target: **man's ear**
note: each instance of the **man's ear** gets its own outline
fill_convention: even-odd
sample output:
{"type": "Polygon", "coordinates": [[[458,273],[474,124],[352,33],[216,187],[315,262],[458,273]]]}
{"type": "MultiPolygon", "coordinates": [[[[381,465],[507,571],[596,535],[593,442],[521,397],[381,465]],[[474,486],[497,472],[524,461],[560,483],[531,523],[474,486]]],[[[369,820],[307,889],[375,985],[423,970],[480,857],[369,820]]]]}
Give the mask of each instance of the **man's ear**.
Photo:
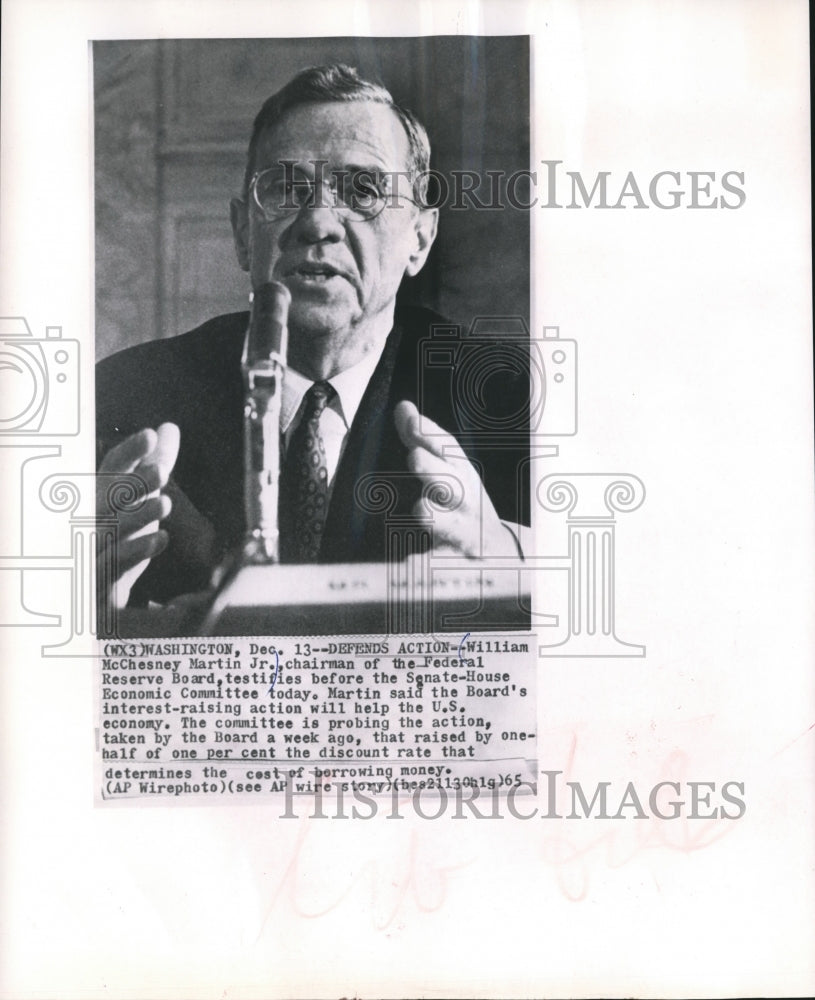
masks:
{"type": "Polygon", "coordinates": [[[235,197],[230,200],[230,214],[235,250],[239,265],[243,271],[249,271],[250,267],[249,242],[249,221],[247,203],[241,198],[235,197]]]}
{"type": "Polygon", "coordinates": [[[417,274],[424,265],[431,248],[436,237],[438,221],[438,208],[427,208],[418,210],[414,223],[414,230],[416,239],[415,248],[410,255],[405,273],[411,277],[417,274]]]}

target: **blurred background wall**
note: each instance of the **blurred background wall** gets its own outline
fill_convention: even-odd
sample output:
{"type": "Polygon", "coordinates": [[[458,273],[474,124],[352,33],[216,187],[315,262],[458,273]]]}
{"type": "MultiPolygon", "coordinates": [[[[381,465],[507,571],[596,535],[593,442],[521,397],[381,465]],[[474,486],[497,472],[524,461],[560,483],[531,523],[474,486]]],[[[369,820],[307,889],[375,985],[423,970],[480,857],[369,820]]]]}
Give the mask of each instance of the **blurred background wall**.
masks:
{"type": "MultiPolygon", "coordinates": [[[[95,278],[97,359],[137,342],[182,333],[214,315],[247,308],[248,279],[235,262],[228,211],[229,198],[240,190],[252,120],[264,100],[304,66],[339,60],[358,67],[364,76],[383,82],[398,102],[412,108],[427,127],[433,150],[432,167],[445,174],[454,169],[512,172],[529,167],[529,38],[440,36],[415,38],[340,38],[126,41],[94,42],[96,269],[95,278]]],[[[403,289],[403,298],[425,304],[466,327],[478,315],[529,317],[529,212],[508,207],[491,211],[453,209],[442,208],[439,237],[424,271],[403,289]]]]}

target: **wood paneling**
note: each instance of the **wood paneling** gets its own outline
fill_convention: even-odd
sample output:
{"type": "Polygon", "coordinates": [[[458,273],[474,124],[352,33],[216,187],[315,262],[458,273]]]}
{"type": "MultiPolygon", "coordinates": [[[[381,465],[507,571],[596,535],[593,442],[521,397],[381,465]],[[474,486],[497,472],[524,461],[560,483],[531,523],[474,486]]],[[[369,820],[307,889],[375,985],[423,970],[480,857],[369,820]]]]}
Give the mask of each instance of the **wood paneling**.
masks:
{"type": "MultiPolygon", "coordinates": [[[[94,44],[97,257],[96,280],[98,357],[145,339],[176,335],[212,315],[246,307],[247,281],[235,262],[228,213],[228,198],[239,190],[252,120],[263,101],[303,66],[340,60],[357,66],[364,75],[381,79],[399,101],[414,109],[426,125],[431,138],[434,168],[446,173],[454,169],[512,171],[529,167],[529,55],[527,38],[449,37],[390,39],[191,40],[152,42],[99,42],[94,44]]],[[[438,242],[423,272],[402,293],[466,325],[478,314],[529,316],[529,213],[508,208],[497,211],[455,210],[443,210],[438,242]]]]}

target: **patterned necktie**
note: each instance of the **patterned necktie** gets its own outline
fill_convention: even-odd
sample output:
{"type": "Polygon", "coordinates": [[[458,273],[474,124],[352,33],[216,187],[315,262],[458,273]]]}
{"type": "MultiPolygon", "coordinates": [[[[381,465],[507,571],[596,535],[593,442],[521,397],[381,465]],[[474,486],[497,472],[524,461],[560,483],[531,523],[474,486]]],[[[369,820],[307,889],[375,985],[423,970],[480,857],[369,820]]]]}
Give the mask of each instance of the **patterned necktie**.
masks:
{"type": "Polygon", "coordinates": [[[312,563],[317,561],[327,512],[328,474],[325,449],[319,425],[320,418],[326,406],[336,393],[328,382],[316,382],[305,395],[305,411],[291,437],[281,472],[279,511],[280,545],[281,563],[312,563]]]}

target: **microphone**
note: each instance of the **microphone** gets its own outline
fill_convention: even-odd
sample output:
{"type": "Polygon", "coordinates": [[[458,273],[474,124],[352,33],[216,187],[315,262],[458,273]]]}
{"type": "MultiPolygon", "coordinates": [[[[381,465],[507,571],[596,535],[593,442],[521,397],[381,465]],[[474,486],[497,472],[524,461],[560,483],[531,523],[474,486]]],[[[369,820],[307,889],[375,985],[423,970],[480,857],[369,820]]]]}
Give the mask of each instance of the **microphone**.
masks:
{"type": "Polygon", "coordinates": [[[243,561],[253,563],[279,563],[278,501],[280,472],[280,414],[288,344],[288,311],[292,296],[286,286],[278,282],[267,282],[254,292],[248,329],[241,362],[245,396],[244,419],[244,493],[246,532],[243,561]]]}

